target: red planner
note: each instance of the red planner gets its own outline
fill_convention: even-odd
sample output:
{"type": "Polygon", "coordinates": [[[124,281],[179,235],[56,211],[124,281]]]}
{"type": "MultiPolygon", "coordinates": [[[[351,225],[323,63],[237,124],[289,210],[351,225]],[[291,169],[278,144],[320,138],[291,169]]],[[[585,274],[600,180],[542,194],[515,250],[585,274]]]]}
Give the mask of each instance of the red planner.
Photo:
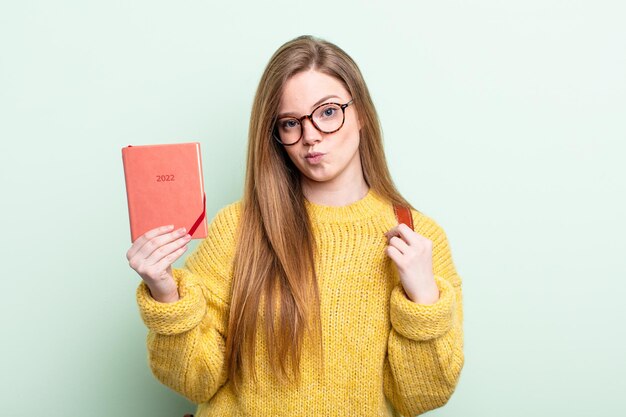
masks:
{"type": "Polygon", "coordinates": [[[173,224],[175,228],[185,227],[194,240],[207,237],[206,202],[203,180],[200,146],[199,142],[170,144],[133,146],[123,147],[122,152],[132,242],[148,231],[157,227],[173,224]]]}

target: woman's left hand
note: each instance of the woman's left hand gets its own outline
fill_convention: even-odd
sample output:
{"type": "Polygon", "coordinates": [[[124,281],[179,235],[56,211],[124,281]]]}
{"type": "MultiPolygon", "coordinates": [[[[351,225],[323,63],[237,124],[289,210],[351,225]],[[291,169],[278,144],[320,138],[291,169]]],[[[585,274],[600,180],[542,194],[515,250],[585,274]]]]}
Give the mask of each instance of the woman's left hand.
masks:
{"type": "Polygon", "coordinates": [[[434,279],[432,264],[432,252],[433,246],[432,241],[412,230],[406,224],[399,224],[385,233],[389,246],[386,247],[385,252],[396,265],[402,285],[408,297],[414,302],[422,304],[434,304],[439,298],[439,291],[434,279]]]}

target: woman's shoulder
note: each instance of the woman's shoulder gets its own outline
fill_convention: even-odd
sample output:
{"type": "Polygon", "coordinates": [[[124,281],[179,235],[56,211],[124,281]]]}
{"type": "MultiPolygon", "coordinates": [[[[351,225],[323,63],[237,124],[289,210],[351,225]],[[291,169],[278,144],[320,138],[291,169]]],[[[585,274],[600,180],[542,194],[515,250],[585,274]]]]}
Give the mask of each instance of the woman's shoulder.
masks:
{"type": "Polygon", "coordinates": [[[434,242],[446,239],[446,235],[444,229],[436,219],[432,216],[416,209],[411,209],[415,231],[425,237],[434,242]]]}
{"type": "Polygon", "coordinates": [[[220,209],[216,213],[211,222],[211,226],[216,224],[222,226],[228,226],[229,224],[234,227],[236,227],[239,221],[241,214],[242,204],[242,200],[237,200],[224,206],[220,209]]]}
{"type": "Polygon", "coordinates": [[[225,206],[218,210],[209,223],[207,235],[199,244],[194,253],[189,257],[192,264],[214,264],[214,268],[226,268],[234,254],[236,242],[236,234],[239,222],[241,207],[240,201],[236,201],[225,206]]]}
{"type": "Polygon", "coordinates": [[[236,231],[239,223],[240,201],[221,207],[213,217],[209,224],[207,236],[201,241],[186,260],[186,267],[203,281],[219,299],[228,303],[234,256],[236,248],[236,231]]]}
{"type": "Polygon", "coordinates": [[[241,210],[241,201],[239,200],[226,205],[218,210],[209,223],[207,237],[202,241],[202,246],[221,247],[234,245],[234,241],[239,222],[241,210]]]}

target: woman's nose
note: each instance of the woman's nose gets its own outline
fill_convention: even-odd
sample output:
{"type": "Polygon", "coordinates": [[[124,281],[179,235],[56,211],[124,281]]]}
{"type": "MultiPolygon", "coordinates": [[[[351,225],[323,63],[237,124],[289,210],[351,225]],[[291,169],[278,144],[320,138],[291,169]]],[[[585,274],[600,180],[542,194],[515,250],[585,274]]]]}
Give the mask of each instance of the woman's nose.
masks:
{"type": "Polygon", "coordinates": [[[302,138],[303,142],[310,142],[308,143],[319,141],[322,139],[322,133],[315,127],[310,119],[306,118],[306,119],[302,121],[302,138]]]}

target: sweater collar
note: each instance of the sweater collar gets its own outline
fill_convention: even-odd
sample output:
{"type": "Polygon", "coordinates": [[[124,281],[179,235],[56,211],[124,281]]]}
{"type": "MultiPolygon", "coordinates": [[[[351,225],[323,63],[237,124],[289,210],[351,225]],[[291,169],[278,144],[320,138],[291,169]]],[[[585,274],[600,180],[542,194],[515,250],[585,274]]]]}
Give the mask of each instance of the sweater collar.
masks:
{"type": "Polygon", "coordinates": [[[389,209],[389,205],[377,194],[370,188],[365,196],[360,200],[344,206],[329,206],[313,203],[305,198],[305,205],[311,219],[321,223],[347,223],[362,219],[373,217],[380,214],[389,209]]]}

